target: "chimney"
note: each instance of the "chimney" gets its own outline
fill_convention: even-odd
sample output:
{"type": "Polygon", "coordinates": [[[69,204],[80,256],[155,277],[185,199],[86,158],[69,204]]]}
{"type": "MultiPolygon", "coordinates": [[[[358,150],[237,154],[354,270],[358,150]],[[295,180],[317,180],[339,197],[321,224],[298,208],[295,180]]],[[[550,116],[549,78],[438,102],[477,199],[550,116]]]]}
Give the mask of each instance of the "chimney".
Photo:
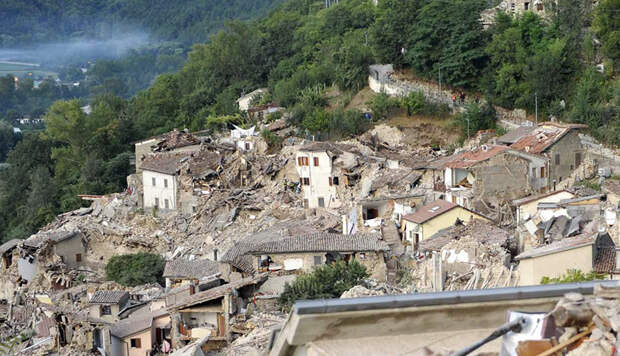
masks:
{"type": "Polygon", "coordinates": [[[192,283],[189,286],[189,295],[194,295],[195,293],[195,287],[194,282],[190,282],[192,283]]]}
{"type": "Polygon", "coordinates": [[[348,219],[347,215],[342,215],[342,230],[344,235],[348,235],[348,219]]]}

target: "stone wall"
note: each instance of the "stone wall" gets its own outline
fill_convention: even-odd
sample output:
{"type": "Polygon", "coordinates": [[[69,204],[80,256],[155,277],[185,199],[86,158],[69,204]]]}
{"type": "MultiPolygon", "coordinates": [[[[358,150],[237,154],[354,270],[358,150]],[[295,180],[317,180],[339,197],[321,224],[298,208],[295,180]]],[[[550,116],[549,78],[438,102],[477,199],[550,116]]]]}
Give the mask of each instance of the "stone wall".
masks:
{"type": "Polygon", "coordinates": [[[501,200],[511,200],[526,196],[531,192],[529,185],[528,178],[529,162],[522,158],[508,154],[501,154],[477,165],[472,171],[476,181],[474,188],[474,196],[477,198],[483,198],[496,197],[501,200]]]}
{"type": "Polygon", "coordinates": [[[375,92],[380,93],[382,92],[390,96],[406,96],[411,92],[421,92],[430,103],[443,104],[452,105],[452,92],[449,90],[443,89],[439,92],[438,84],[419,81],[406,81],[395,78],[392,76],[381,81],[369,76],[369,87],[375,92]]]}

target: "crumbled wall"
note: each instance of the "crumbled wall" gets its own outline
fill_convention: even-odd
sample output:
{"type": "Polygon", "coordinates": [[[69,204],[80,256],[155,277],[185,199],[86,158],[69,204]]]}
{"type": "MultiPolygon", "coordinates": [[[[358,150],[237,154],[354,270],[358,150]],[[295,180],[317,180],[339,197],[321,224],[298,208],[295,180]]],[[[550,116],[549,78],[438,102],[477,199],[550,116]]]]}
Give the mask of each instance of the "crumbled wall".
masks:
{"type": "Polygon", "coordinates": [[[471,170],[476,180],[474,186],[474,197],[479,198],[496,197],[500,199],[510,200],[519,198],[528,195],[530,191],[528,180],[528,175],[529,163],[525,160],[516,156],[507,154],[501,154],[477,165],[477,166],[471,170]]]}

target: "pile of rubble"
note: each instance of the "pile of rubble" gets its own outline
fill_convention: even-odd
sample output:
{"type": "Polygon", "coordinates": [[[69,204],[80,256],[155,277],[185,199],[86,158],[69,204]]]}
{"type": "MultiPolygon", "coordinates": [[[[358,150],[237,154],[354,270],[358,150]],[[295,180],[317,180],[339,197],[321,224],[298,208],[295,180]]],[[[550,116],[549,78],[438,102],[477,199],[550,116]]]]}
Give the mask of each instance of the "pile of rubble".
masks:
{"type": "MultiPolygon", "coordinates": [[[[620,286],[608,287],[596,284],[593,297],[586,297],[577,293],[570,293],[558,302],[551,314],[555,321],[556,326],[564,327],[564,334],[560,337],[559,343],[552,349],[560,353],[565,347],[569,351],[567,355],[573,356],[580,355],[589,355],[594,356],[613,355],[620,347],[620,286]]],[[[551,355],[550,349],[545,353],[551,355]]]]}
{"type": "Polygon", "coordinates": [[[281,328],[286,319],[285,313],[254,313],[244,324],[245,330],[244,334],[236,339],[227,347],[220,352],[221,355],[231,356],[242,355],[256,355],[263,354],[268,346],[273,330],[281,328]]]}

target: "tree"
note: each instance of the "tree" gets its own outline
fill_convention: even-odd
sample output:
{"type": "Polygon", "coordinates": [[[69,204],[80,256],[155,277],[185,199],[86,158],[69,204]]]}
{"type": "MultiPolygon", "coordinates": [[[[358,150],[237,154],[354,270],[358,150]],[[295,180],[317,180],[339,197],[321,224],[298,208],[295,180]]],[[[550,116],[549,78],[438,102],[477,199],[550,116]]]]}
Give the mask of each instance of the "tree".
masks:
{"type": "Polygon", "coordinates": [[[616,63],[620,60],[620,0],[602,0],[596,8],[594,12],[593,27],[597,35],[601,40],[603,47],[603,52],[616,63]]]}
{"type": "Polygon", "coordinates": [[[442,81],[454,86],[474,87],[488,60],[484,49],[488,39],[479,19],[481,10],[485,8],[487,2],[483,0],[469,0],[446,1],[431,1],[419,10],[417,15],[415,27],[410,37],[407,55],[408,60],[414,70],[421,76],[434,79],[438,77],[439,70],[441,66],[442,81]]]}
{"type": "Polygon", "coordinates": [[[380,61],[384,63],[391,63],[398,67],[403,66],[407,61],[401,50],[409,47],[408,37],[413,33],[416,25],[416,18],[423,2],[415,0],[383,0],[378,3],[376,19],[370,30],[370,34],[374,49],[380,61]]]}
{"type": "Polygon", "coordinates": [[[369,277],[365,267],[358,262],[354,260],[348,264],[344,261],[339,261],[330,265],[325,265],[315,268],[313,272],[299,276],[293,283],[286,283],[283,292],[277,302],[285,309],[289,310],[297,300],[306,299],[335,298],[339,297],[346,291],[353,287],[362,283],[364,279],[369,277]]]}
{"type": "Polygon", "coordinates": [[[141,253],[120,255],[114,256],[109,260],[105,267],[106,279],[114,281],[122,285],[132,287],[149,283],[158,283],[163,286],[164,281],[162,276],[165,264],[165,260],[159,255],[141,252],[141,253]]]}

